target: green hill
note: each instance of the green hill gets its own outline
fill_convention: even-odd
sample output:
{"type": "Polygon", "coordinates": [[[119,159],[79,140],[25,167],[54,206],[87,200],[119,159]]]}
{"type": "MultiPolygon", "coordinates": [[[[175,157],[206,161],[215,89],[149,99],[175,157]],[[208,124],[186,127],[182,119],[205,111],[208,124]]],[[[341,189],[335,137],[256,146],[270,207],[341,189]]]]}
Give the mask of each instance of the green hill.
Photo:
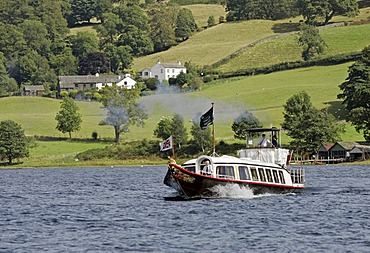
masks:
{"type": "MultiPolygon", "coordinates": [[[[301,50],[295,42],[297,35],[293,35],[280,37],[284,33],[296,30],[300,17],[287,20],[270,21],[264,20],[253,20],[220,24],[197,33],[184,42],[165,51],[134,59],[132,70],[139,71],[147,67],[153,66],[158,60],[162,62],[191,62],[196,65],[201,66],[208,66],[220,61],[239,51],[242,53],[224,66],[220,66],[218,69],[227,72],[245,68],[270,65],[282,62],[300,60],[300,56],[301,50]],[[263,42],[258,44],[250,49],[244,50],[248,45],[259,41],[263,42]],[[272,36],[277,37],[263,41],[272,36]]],[[[322,30],[321,33],[328,45],[327,54],[323,57],[351,52],[360,52],[365,46],[369,44],[368,40],[370,31],[370,26],[368,22],[370,7],[360,9],[360,14],[353,18],[338,16],[333,19],[333,22],[345,22],[366,23],[363,25],[354,25],[342,27],[336,27],[322,30]]],[[[197,5],[185,6],[193,11],[197,9],[197,5]]]]}
{"type": "MultiPolygon", "coordinates": [[[[210,107],[211,102],[215,102],[215,115],[216,135],[218,139],[226,139],[233,140],[233,133],[231,129],[231,125],[234,119],[246,110],[250,111],[258,117],[265,126],[279,126],[283,120],[282,116],[283,106],[289,97],[303,90],[307,91],[310,96],[315,107],[320,108],[329,107],[330,111],[341,119],[343,119],[341,103],[336,97],[340,91],[338,85],[346,79],[349,64],[323,67],[314,67],[278,72],[266,75],[261,75],[223,80],[218,81],[200,91],[185,94],[155,95],[143,97],[140,101],[147,109],[149,117],[144,128],[134,127],[130,128],[130,132],[122,135],[122,140],[154,139],[153,131],[161,117],[178,113],[184,117],[188,130],[190,130],[191,121],[199,119],[197,113],[203,113],[210,107]]],[[[55,129],[56,125],[55,116],[59,110],[60,100],[30,97],[11,97],[0,99],[0,120],[11,119],[22,125],[27,135],[51,136],[56,137],[68,137],[55,129]]],[[[101,138],[114,138],[113,128],[108,126],[98,126],[99,122],[104,118],[105,111],[98,102],[77,102],[83,117],[82,128],[80,132],[71,134],[75,138],[90,138],[93,131],[97,131],[101,138]]],[[[349,131],[343,136],[343,140],[363,140],[362,135],[355,133],[353,127],[348,127],[349,131]]]]}

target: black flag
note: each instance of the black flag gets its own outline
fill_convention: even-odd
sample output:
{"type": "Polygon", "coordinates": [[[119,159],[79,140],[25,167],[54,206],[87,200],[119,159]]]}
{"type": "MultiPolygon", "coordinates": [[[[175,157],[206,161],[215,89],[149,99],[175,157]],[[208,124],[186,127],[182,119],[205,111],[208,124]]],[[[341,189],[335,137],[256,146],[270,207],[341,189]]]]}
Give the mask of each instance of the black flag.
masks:
{"type": "Polygon", "coordinates": [[[208,126],[213,124],[213,105],[206,113],[201,116],[200,121],[200,126],[201,130],[205,130],[208,126]]]}

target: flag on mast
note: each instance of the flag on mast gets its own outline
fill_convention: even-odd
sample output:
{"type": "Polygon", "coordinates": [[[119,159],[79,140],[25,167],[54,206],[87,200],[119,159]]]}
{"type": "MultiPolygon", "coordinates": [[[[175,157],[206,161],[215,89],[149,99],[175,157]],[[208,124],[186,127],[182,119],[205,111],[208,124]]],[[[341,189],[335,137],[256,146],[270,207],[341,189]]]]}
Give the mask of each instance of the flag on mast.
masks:
{"type": "Polygon", "coordinates": [[[172,149],[173,145],[173,140],[172,135],[164,141],[159,144],[160,146],[160,151],[165,151],[171,149],[172,149]]]}
{"type": "Polygon", "coordinates": [[[213,124],[214,117],[213,114],[213,105],[206,113],[201,116],[200,121],[200,126],[201,130],[205,130],[208,126],[213,124]]]}

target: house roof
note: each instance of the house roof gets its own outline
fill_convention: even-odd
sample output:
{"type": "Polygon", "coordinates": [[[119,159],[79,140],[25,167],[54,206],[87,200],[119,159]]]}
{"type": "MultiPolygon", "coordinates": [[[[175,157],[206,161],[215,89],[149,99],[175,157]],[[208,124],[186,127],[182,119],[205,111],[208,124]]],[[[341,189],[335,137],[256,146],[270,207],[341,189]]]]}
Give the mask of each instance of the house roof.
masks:
{"type": "Polygon", "coordinates": [[[338,145],[341,146],[344,150],[348,150],[347,151],[352,149],[359,144],[355,142],[336,142],[335,145],[334,145],[329,149],[333,149],[336,148],[334,147],[338,145]]]}
{"type": "Polygon", "coordinates": [[[44,91],[45,89],[43,85],[26,85],[25,87],[24,85],[24,90],[27,91],[44,91]]]}
{"type": "Polygon", "coordinates": [[[73,88],[74,84],[83,83],[116,83],[123,79],[123,77],[119,75],[86,75],[82,76],[59,76],[58,78],[60,87],[69,87],[73,88]]]}
{"type": "Polygon", "coordinates": [[[333,146],[334,146],[335,143],[331,143],[327,144],[323,144],[320,148],[319,151],[327,151],[333,146]]]}
{"type": "Polygon", "coordinates": [[[180,64],[182,63],[161,63],[162,66],[166,68],[186,68],[180,64]]]}

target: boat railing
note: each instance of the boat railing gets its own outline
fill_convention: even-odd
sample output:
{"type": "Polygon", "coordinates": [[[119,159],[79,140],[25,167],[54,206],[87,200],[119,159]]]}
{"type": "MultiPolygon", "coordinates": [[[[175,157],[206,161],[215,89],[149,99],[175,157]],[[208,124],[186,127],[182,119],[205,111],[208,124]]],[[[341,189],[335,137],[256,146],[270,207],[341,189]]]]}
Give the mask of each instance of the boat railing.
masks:
{"type": "Polygon", "coordinates": [[[304,168],[292,168],[290,169],[291,177],[293,184],[305,184],[305,172],[304,168]]]}

